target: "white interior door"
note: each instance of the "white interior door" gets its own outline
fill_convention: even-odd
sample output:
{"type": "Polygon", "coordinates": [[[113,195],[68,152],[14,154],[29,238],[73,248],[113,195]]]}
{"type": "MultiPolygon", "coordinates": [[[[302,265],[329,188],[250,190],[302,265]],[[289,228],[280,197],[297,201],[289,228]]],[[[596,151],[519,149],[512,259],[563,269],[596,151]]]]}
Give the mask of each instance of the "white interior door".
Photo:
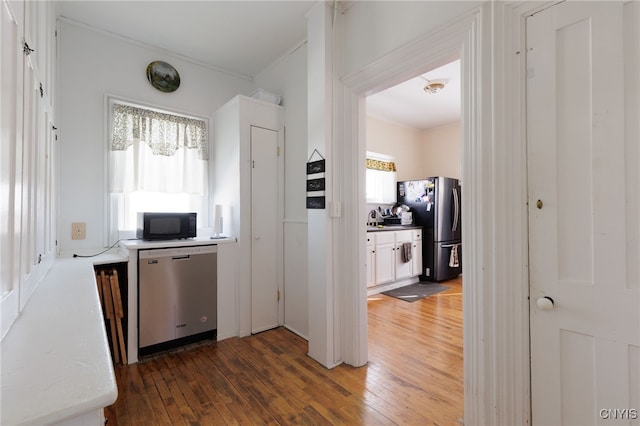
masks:
{"type": "Polygon", "coordinates": [[[252,240],[251,255],[251,312],[252,334],[278,326],[279,299],[278,266],[279,257],[278,252],[278,231],[279,227],[278,218],[278,131],[251,126],[251,133],[251,236],[252,240]]]}
{"type": "Polygon", "coordinates": [[[527,115],[529,203],[532,423],[540,425],[640,424],[640,306],[639,283],[640,270],[639,231],[640,103],[640,2],[564,2],[527,18],[527,115]]]}

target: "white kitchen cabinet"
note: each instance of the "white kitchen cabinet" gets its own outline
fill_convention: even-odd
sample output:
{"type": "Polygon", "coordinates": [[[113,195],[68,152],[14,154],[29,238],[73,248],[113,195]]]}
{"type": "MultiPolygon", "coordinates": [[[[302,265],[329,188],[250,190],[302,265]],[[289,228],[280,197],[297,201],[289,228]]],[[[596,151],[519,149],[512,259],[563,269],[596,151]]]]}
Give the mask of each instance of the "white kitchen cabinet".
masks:
{"type": "Polygon", "coordinates": [[[367,232],[367,256],[366,260],[367,278],[367,288],[369,292],[386,291],[387,287],[392,288],[414,282],[421,273],[422,265],[422,229],[414,230],[367,232]],[[402,247],[403,243],[411,243],[411,259],[408,263],[402,261],[402,247]]]}
{"type": "Polygon", "coordinates": [[[375,233],[367,233],[366,259],[367,281],[367,288],[371,287],[375,285],[375,233]]]}
{"type": "Polygon", "coordinates": [[[412,276],[418,276],[422,274],[422,230],[413,230],[412,233],[412,276]]]}
{"type": "Polygon", "coordinates": [[[375,247],[375,281],[376,285],[391,282],[395,280],[395,267],[396,261],[395,252],[395,232],[380,232],[376,234],[375,247]]]}
{"type": "Polygon", "coordinates": [[[412,244],[412,231],[408,230],[406,231],[398,231],[394,232],[395,236],[395,280],[402,280],[411,277],[412,273],[412,267],[413,259],[406,262],[403,261],[403,244],[412,244]]]}

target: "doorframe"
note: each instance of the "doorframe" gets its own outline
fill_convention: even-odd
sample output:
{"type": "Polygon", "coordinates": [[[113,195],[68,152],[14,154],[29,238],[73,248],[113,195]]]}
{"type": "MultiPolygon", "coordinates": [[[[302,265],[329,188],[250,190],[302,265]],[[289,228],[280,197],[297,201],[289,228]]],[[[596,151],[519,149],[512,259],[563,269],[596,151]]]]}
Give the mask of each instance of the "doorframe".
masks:
{"type": "Polygon", "coordinates": [[[530,424],[530,404],[527,201],[524,89],[525,83],[524,19],[529,10],[540,8],[541,2],[487,2],[474,11],[393,51],[358,71],[334,82],[334,150],[341,163],[342,177],[337,188],[343,199],[345,216],[335,236],[333,250],[336,261],[348,253],[357,253],[357,263],[339,262],[344,281],[341,285],[342,351],[342,361],[357,366],[367,364],[366,241],[365,223],[359,219],[366,217],[365,188],[365,97],[444,64],[456,57],[461,57],[462,97],[462,161],[463,203],[467,214],[463,214],[463,271],[466,285],[463,293],[464,343],[464,423],[469,424],[530,424]]]}

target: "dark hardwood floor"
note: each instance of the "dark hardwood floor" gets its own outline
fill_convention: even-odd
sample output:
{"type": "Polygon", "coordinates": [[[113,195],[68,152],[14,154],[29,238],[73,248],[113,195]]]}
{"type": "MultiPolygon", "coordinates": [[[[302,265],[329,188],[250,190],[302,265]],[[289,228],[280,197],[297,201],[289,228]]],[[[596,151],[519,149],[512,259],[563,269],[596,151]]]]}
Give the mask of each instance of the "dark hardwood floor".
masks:
{"type": "Polygon", "coordinates": [[[356,425],[460,425],[463,412],[462,347],[462,280],[459,278],[442,284],[449,286],[448,290],[412,303],[381,295],[369,296],[369,364],[358,369],[344,365],[328,370],[306,355],[308,342],[283,327],[248,337],[201,343],[144,359],[137,364],[115,367],[120,396],[115,404],[105,409],[108,425],[264,425],[328,425],[333,424],[356,425]]]}

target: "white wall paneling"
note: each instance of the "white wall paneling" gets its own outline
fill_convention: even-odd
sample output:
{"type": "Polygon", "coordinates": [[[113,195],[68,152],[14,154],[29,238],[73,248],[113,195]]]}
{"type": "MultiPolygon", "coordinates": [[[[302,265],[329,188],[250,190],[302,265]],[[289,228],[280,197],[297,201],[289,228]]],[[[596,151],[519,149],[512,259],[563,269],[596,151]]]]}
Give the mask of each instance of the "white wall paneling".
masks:
{"type": "Polygon", "coordinates": [[[22,111],[23,97],[22,88],[24,60],[22,50],[24,3],[20,2],[11,3],[3,0],[1,5],[2,35],[0,42],[2,58],[0,72],[2,88],[0,99],[0,127],[1,135],[0,148],[1,152],[0,185],[0,216],[1,220],[0,271],[1,330],[0,337],[4,337],[19,312],[19,303],[20,271],[15,265],[20,263],[21,211],[22,176],[22,111]]]}
{"type": "Polygon", "coordinates": [[[308,340],[308,313],[307,262],[308,240],[306,219],[304,220],[285,220],[284,225],[284,324],[287,328],[308,340]]]}
{"type": "Polygon", "coordinates": [[[18,314],[25,306],[41,280],[50,268],[55,257],[55,201],[57,161],[54,126],[54,104],[53,91],[56,65],[55,18],[55,8],[51,3],[2,1],[2,96],[1,100],[2,140],[2,255],[2,284],[1,288],[2,306],[2,337],[4,337],[18,314]],[[23,49],[23,41],[27,43],[30,50],[23,49]]]}

